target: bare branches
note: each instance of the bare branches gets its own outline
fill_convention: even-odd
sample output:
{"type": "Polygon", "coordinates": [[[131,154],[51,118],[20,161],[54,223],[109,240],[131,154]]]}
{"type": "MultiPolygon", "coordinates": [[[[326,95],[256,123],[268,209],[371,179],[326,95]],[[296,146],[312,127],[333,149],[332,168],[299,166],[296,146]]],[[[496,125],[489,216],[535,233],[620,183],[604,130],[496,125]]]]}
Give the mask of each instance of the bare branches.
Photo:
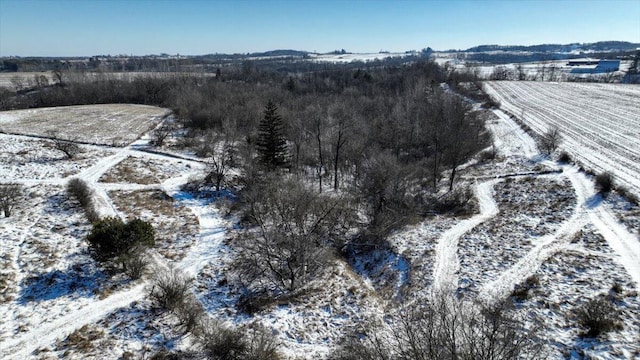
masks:
{"type": "Polygon", "coordinates": [[[0,208],[3,212],[5,217],[10,217],[14,208],[19,204],[23,195],[23,186],[19,184],[0,184],[0,208]]]}

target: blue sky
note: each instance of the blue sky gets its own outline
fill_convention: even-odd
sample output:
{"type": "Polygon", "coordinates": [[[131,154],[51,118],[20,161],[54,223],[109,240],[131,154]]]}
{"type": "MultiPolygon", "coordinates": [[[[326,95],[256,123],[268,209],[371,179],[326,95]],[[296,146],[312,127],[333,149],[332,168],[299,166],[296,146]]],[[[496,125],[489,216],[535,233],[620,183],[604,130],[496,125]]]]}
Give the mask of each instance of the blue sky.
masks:
{"type": "Polygon", "coordinates": [[[495,0],[447,1],[425,0],[314,1],[310,0],[285,1],[265,0],[214,1],[78,0],[69,1],[39,0],[0,0],[0,56],[79,56],[105,54],[130,54],[139,55],[164,53],[190,55],[214,53],[242,53],[281,49],[291,49],[324,52],[342,48],[354,52],[401,51],[431,47],[437,50],[462,49],[481,44],[524,45],[551,43],[591,42],[609,40],[640,42],[640,0],[555,0],[495,0]]]}

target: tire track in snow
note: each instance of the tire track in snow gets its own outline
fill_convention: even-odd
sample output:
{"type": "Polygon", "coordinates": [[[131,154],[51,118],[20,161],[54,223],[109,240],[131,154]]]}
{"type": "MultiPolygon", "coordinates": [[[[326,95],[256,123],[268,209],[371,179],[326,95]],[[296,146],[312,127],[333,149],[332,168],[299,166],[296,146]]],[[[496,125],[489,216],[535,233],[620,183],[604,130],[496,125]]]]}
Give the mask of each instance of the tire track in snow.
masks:
{"type": "Polygon", "coordinates": [[[7,360],[15,359],[20,360],[28,358],[32,352],[41,347],[53,344],[56,340],[65,338],[74,331],[86,324],[97,322],[116,309],[127,306],[132,302],[143,297],[145,293],[145,284],[139,284],[130,289],[119,292],[60,318],[44,324],[29,332],[4,342],[0,343],[0,358],[7,360]]]}
{"type": "MultiPolygon", "coordinates": [[[[145,296],[147,283],[143,282],[130,289],[117,292],[104,299],[96,301],[27,332],[0,343],[0,359],[13,359],[20,360],[29,358],[34,351],[40,348],[50,346],[58,340],[62,340],[79,328],[87,324],[95,323],[102,319],[115,310],[125,307],[145,296]]],[[[44,181],[33,181],[38,184],[49,184],[62,185],[70,178],[79,178],[85,180],[94,191],[94,200],[102,216],[117,216],[117,211],[105,190],[114,187],[127,187],[127,184],[103,185],[98,182],[99,178],[111,168],[130,156],[133,151],[128,148],[119,150],[117,154],[102,159],[89,168],[66,179],[55,179],[44,181]]],[[[199,246],[191,250],[189,254],[191,259],[199,260],[196,266],[185,263],[186,259],[181,262],[180,268],[184,268],[185,272],[197,274],[206,261],[210,261],[211,257],[199,259],[200,251],[206,250],[213,237],[219,238],[218,242],[210,245],[219,247],[224,236],[224,230],[216,233],[214,229],[223,229],[216,225],[217,214],[211,211],[207,212],[203,211],[204,204],[194,201],[186,205],[199,215],[198,219],[201,224],[199,246]]],[[[177,190],[182,184],[187,182],[192,172],[176,178],[169,179],[162,184],[146,186],[161,188],[168,192],[177,190]]],[[[150,251],[149,257],[154,273],[161,271],[167,271],[171,268],[165,259],[154,251],[150,251]]],[[[156,158],[164,158],[176,161],[175,157],[158,154],[149,154],[133,150],[145,157],[156,158]]],[[[197,165],[195,171],[203,165],[200,163],[193,163],[197,165]]],[[[178,159],[184,161],[192,161],[187,159],[178,159]]],[[[140,186],[132,185],[132,189],[140,186]]],[[[25,183],[31,182],[26,179],[25,183]]]]}
{"type": "Polygon", "coordinates": [[[509,157],[512,156],[523,156],[529,159],[539,155],[536,143],[528,134],[505,113],[501,110],[497,109],[492,111],[498,118],[498,125],[489,124],[489,128],[493,134],[494,143],[503,156],[509,157]],[[507,148],[512,145],[514,148],[507,148]]]}
{"type": "Polygon", "coordinates": [[[483,286],[480,291],[479,298],[484,300],[490,303],[494,303],[506,297],[510,294],[517,284],[522,282],[528,277],[534,274],[547,259],[567,246],[573,238],[588,222],[588,218],[586,215],[586,205],[587,201],[583,191],[579,190],[583,185],[572,176],[568,176],[573,186],[576,190],[577,202],[575,209],[571,217],[567,220],[563,222],[559,229],[552,234],[544,236],[538,240],[539,244],[532,249],[512,266],[501,274],[499,277],[483,286]]]}
{"type": "Polygon", "coordinates": [[[453,292],[457,287],[457,273],[460,267],[457,255],[458,245],[458,241],[460,237],[481,223],[489,219],[498,214],[498,208],[492,194],[493,185],[498,181],[494,180],[481,183],[475,186],[474,191],[479,203],[480,210],[480,214],[474,216],[460,222],[445,232],[440,238],[436,247],[436,253],[433,277],[432,293],[435,295],[445,292],[453,292]]]}
{"type": "Polygon", "coordinates": [[[611,210],[603,203],[601,195],[595,193],[593,182],[575,168],[568,172],[573,183],[578,185],[575,190],[583,197],[588,198],[588,205],[586,209],[590,222],[594,225],[599,233],[604,237],[608,244],[615,252],[618,256],[616,258],[619,262],[625,268],[632,279],[636,284],[636,290],[640,293],[640,239],[629,231],[626,227],[617,220],[611,210]]]}

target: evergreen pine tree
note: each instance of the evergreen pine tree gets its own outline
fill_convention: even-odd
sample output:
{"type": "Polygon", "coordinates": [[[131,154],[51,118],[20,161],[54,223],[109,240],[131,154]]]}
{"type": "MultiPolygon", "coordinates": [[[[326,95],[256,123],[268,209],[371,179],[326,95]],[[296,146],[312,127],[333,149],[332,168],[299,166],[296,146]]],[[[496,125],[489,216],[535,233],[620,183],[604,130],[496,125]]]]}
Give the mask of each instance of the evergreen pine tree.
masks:
{"type": "Polygon", "coordinates": [[[284,167],[287,163],[287,148],[286,139],[284,135],[284,126],[282,118],[277,112],[277,107],[271,99],[265,107],[264,116],[259,125],[258,132],[258,137],[256,146],[261,162],[270,169],[284,167]]]}

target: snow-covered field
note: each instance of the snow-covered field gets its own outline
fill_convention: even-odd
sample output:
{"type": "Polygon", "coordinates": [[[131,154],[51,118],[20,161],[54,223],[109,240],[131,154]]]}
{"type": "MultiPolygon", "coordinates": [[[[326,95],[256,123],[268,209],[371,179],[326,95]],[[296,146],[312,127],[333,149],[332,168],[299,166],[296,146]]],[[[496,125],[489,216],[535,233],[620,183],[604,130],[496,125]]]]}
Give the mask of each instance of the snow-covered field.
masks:
{"type": "MultiPolygon", "coordinates": [[[[70,177],[79,177],[90,183],[101,203],[100,213],[126,218],[136,216],[152,222],[158,233],[158,245],[150,254],[154,272],[171,267],[193,278],[192,291],[209,314],[230,324],[265,327],[281,344],[281,352],[290,359],[323,359],[345,337],[371,321],[380,320],[398,304],[424,300],[434,293],[496,301],[509,297],[516,286],[533,276],[539,280],[529,297],[517,303],[517,310],[541,324],[553,358],[629,359],[640,356],[640,238],[635,224],[640,223],[640,210],[613,193],[606,199],[595,193],[593,180],[573,166],[555,164],[540,156],[534,140],[500,109],[488,125],[493,133],[497,159],[465,167],[460,176],[473,187],[479,212],[467,217],[434,216],[394,233],[390,238],[392,249],[377,254],[365,262],[350,265],[339,259],[292,301],[279,303],[250,316],[238,312],[235,306],[239,296],[229,285],[233,250],[227,243],[228,233],[235,230],[233,220],[224,216],[214,200],[195,198],[179,188],[202,170],[205,164],[185,157],[145,151],[149,137],[131,136],[123,148],[82,144],[83,154],[72,160],[65,159],[42,138],[0,134],[0,182],[17,182],[25,185],[27,198],[10,218],[0,218],[0,266],[0,359],[61,358],[89,358],[93,359],[148,358],[160,349],[188,349],[192,340],[178,331],[176,318],[155,308],[148,298],[149,279],[134,281],[105,273],[88,254],[84,238],[91,227],[77,203],[67,197],[64,186],[70,177]],[[598,294],[608,293],[615,283],[621,288],[615,303],[622,313],[622,327],[599,340],[584,340],[573,316],[576,308],[598,294]]],[[[131,122],[150,123],[133,112],[131,122]]],[[[96,126],[102,117],[92,117],[87,126],[96,126]]],[[[128,128],[142,129],[141,125],[126,123],[128,128]]]]}
{"type": "Polygon", "coordinates": [[[86,143],[119,146],[130,143],[156,126],[163,117],[169,114],[168,110],[152,106],[124,104],[107,104],[105,105],[89,105],[43,108],[0,112],[0,132],[28,135],[43,136],[50,136],[54,132],[58,138],[86,143]]]}
{"type": "Polygon", "coordinates": [[[563,141],[560,147],[586,167],[596,172],[610,171],[615,175],[618,183],[627,187],[635,196],[640,196],[640,86],[619,84],[553,83],[504,81],[485,83],[486,90],[492,97],[500,102],[502,108],[519,118],[540,135],[554,125],[560,129],[563,141]]]}

